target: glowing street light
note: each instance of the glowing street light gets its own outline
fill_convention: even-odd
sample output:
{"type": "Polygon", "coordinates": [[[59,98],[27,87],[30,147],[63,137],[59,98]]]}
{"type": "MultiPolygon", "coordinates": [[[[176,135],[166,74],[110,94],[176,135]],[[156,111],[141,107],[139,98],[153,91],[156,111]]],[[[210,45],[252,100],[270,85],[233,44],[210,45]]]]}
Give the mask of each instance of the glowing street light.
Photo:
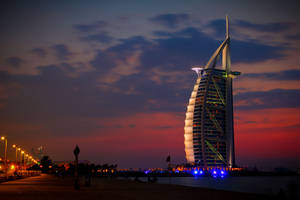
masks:
{"type": "Polygon", "coordinates": [[[31,155],[29,156],[30,164],[31,166],[32,164],[33,159],[31,155]]]}
{"type": "Polygon", "coordinates": [[[24,154],[25,154],[24,150],[21,150],[21,161],[23,164],[24,160],[24,154]]]}
{"type": "Polygon", "coordinates": [[[19,149],[21,148],[16,148],[18,147],[14,144],[13,143],[12,147],[15,148],[16,152],[16,160],[15,160],[17,164],[18,159],[17,161],[17,155],[18,149],[19,149]]]}
{"type": "Polygon", "coordinates": [[[28,156],[30,155],[26,154],[25,155],[24,164],[26,168],[26,166],[28,162],[28,156]],[[25,161],[25,159],[26,159],[26,160],[25,161]]]}
{"type": "MultiPolygon", "coordinates": [[[[21,149],[22,148],[17,148],[17,151],[19,151],[21,155],[21,149]]],[[[22,157],[21,159],[22,155],[21,156],[20,154],[20,160],[19,158],[20,162],[19,160],[20,164],[21,162],[22,157]]]]}
{"type": "Polygon", "coordinates": [[[5,169],[6,179],[8,178],[7,173],[7,138],[3,136],[2,135],[1,140],[3,140],[5,143],[4,158],[5,169]]]}

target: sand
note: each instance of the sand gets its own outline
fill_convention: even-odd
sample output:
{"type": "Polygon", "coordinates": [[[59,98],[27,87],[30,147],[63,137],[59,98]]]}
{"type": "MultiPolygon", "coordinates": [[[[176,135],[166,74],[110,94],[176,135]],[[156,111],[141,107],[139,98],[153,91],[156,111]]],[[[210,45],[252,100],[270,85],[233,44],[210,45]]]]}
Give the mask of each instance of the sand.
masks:
{"type": "Polygon", "coordinates": [[[170,185],[151,183],[143,183],[126,180],[119,180],[107,178],[94,178],[90,187],[85,187],[83,178],[80,181],[80,190],[74,190],[73,183],[73,177],[60,178],[52,175],[42,174],[41,176],[22,179],[14,181],[4,182],[0,184],[0,200],[32,200],[63,199],[80,200],[84,199],[119,200],[132,200],[136,199],[147,200],[166,200],[170,199],[175,200],[199,199],[204,200],[224,200],[228,199],[233,200],[250,200],[277,199],[272,196],[244,193],[199,188],[174,185],[170,185]]]}

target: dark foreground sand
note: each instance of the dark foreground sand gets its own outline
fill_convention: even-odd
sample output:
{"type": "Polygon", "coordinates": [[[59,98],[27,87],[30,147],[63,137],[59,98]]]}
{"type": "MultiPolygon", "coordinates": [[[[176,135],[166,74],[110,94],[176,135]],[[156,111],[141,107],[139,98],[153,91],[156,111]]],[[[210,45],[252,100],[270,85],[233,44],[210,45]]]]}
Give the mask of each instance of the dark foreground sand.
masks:
{"type": "Polygon", "coordinates": [[[173,200],[186,200],[190,199],[209,200],[260,200],[266,199],[269,200],[278,199],[278,198],[271,196],[224,191],[209,189],[171,185],[166,185],[151,183],[142,183],[131,181],[100,178],[92,180],[92,184],[89,188],[84,186],[83,180],[81,180],[81,187],[79,191],[75,191],[73,187],[73,179],[69,177],[64,178],[64,179],[49,175],[42,174],[41,176],[22,179],[14,181],[0,183],[0,200],[35,200],[40,199],[44,200],[61,199],[80,200],[85,199],[94,200],[92,199],[123,200],[121,199],[130,200],[137,199],[146,200],[150,199],[159,200],[161,199],[166,200],[170,199],[173,200]]]}

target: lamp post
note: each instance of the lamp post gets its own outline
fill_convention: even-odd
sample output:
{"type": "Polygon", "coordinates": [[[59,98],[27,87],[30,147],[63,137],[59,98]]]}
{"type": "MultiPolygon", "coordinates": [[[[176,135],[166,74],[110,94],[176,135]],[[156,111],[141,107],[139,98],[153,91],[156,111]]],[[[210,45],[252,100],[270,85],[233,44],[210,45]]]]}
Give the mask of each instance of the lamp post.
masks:
{"type": "Polygon", "coordinates": [[[80,188],[79,184],[78,171],[78,156],[80,152],[80,150],[77,144],[73,152],[75,156],[75,181],[74,188],[75,190],[79,190],[80,188]]]}
{"type": "Polygon", "coordinates": [[[25,153],[22,149],[21,154],[21,162],[22,170],[24,170],[24,155],[25,153]]]}
{"type": "Polygon", "coordinates": [[[13,143],[12,147],[15,148],[16,152],[16,160],[15,158],[16,165],[18,161],[17,158],[17,153],[18,149],[16,145],[14,144],[13,143]]]}
{"type": "Polygon", "coordinates": [[[25,169],[27,169],[28,159],[29,155],[27,154],[25,154],[26,162],[24,158],[24,161],[25,169]]]}
{"type": "Polygon", "coordinates": [[[31,167],[32,165],[32,158],[33,160],[32,156],[29,156],[30,164],[31,167]]]}
{"type": "Polygon", "coordinates": [[[1,138],[1,141],[2,139],[5,143],[4,156],[5,173],[6,177],[7,180],[8,176],[7,171],[8,171],[7,166],[7,137],[6,139],[3,135],[1,138]]]}
{"type": "MultiPolygon", "coordinates": [[[[17,151],[19,151],[21,155],[21,149],[22,148],[17,148],[17,151]]],[[[20,154],[19,164],[21,164],[21,161],[22,157],[21,159],[22,155],[21,156],[20,154]]]]}

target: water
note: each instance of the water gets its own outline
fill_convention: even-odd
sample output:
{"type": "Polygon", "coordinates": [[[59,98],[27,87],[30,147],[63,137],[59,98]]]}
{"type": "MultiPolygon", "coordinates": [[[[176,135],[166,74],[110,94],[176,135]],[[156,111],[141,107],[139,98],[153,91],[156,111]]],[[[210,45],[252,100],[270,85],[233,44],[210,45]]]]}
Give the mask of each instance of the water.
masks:
{"type": "MultiPolygon", "coordinates": [[[[291,183],[296,184],[298,196],[300,196],[300,176],[250,176],[232,177],[228,176],[224,178],[202,177],[170,177],[172,178],[164,177],[158,177],[157,180],[159,184],[173,184],[186,186],[206,188],[231,191],[242,192],[254,193],[267,194],[278,194],[281,188],[286,192],[288,192],[291,183]]],[[[142,181],[147,181],[147,178],[138,178],[142,181]]]]}

